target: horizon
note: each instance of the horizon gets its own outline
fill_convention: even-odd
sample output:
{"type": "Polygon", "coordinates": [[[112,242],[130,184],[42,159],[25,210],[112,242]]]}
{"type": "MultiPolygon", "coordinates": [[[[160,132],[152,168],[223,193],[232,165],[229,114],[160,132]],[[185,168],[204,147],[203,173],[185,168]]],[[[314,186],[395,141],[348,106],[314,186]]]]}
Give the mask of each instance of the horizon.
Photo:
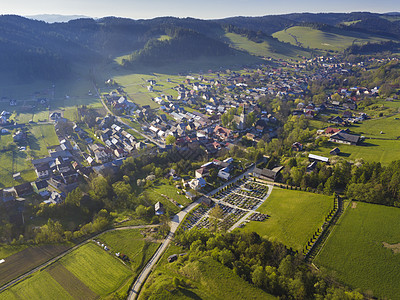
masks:
{"type": "Polygon", "coordinates": [[[383,0],[378,3],[371,0],[364,1],[360,0],[351,1],[339,0],[334,3],[326,1],[308,0],[301,3],[295,0],[291,0],[280,3],[258,0],[221,0],[217,2],[210,0],[204,0],[200,5],[194,1],[171,0],[169,1],[155,0],[150,3],[143,3],[138,0],[115,0],[111,3],[105,0],[83,0],[85,1],[73,0],[68,1],[62,0],[38,0],[34,3],[27,0],[17,0],[10,3],[4,3],[0,10],[0,14],[4,15],[11,14],[23,16],[50,15],[59,15],[68,16],[72,15],[85,16],[92,18],[102,18],[107,16],[111,16],[134,19],[150,19],[158,17],[165,17],[170,16],[180,18],[184,18],[188,17],[207,20],[211,19],[220,19],[239,16],[252,17],[271,15],[281,15],[295,13],[341,13],[360,12],[383,13],[400,12],[400,2],[393,0],[383,0]]]}

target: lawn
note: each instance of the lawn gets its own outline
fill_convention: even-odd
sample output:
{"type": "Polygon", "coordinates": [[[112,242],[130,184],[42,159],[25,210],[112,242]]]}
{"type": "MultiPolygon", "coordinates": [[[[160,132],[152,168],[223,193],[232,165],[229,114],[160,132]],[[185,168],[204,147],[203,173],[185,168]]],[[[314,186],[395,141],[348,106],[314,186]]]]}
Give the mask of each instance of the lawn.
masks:
{"type": "Polygon", "coordinates": [[[400,273],[398,267],[400,264],[400,254],[394,252],[390,249],[384,247],[383,243],[388,243],[400,250],[400,228],[397,223],[400,217],[400,209],[396,208],[358,202],[348,207],[340,221],[334,229],[326,244],[316,258],[314,262],[317,266],[326,268],[334,272],[337,278],[353,288],[361,288],[363,291],[372,290],[374,295],[380,298],[399,299],[400,291],[400,273]]]}
{"type": "Polygon", "coordinates": [[[324,222],[326,216],[333,207],[333,198],[323,195],[292,190],[280,189],[275,187],[270,196],[256,211],[270,215],[270,218],[262,222],[252,221],[245,226],[242,230],[256,232],[262,236],[271,240],[276,240],[296,250],[301,251],[307,242],[315,232],[324,222]]]}
{"type": "Polygon", "coordinates": [[[264,57],[271,57],[277,59],[293,60],[298,60],[300,56],[310,57],[310,53],[302,50],[291,45],[286,45],[276,40],[271,39],[267,39],[260,43],[254,42],[245,37],[235,33],[226,33],[225,36],[233,47],[239,50],[243,50],[253,55],[264,57]]]}
{"type": "Polygon", "coordinates": [[[80,247],[60,260],[60,261],[64,267],[79,279],[84,284],[95,293],[101,296],[107,295],[113,292],[127,280],[132,274],[129,268],[123,265],[121,261],[114,257],[94,243],[90,243],[80,247]]]}
{"type": "Polygon", "coordinates": [[[160,194],[164,195],[176,201],[180,204],[184,206],[190,203],[191,201],[183,195],[177,193],[182,191],[181,190],[171,185],[166,181],[168,180],[163,180],[159,183],[154,185],[154,186],[153,190],[160,194]]]}
{"type": "Polygon", "coordinates": [[[381,118],[368,120],[365,121],[360,124],[355,124],[349,128],[354,133],[368,137],[382,139],[396,139],[400,136],[400,132],[399,128],[400,124],[400,115],[398,114],[393,116],[385,118],[381,118]]]}
{"type": "Polygon", "coordinates": [[[52,277],[49,273],[45,271],[40,272],[36,273],[31,277],[29,277],[23,281],[9,289],[4,291],[5,292],[0,293],[0,299],[42,299],[74,299],[71,295],[67,293],[61,285],[55,280],[52,277]]]}
{"type": "Polygon", "coordinates": [[[150,242],[145,240],[143,236],[140,232],[145,229],[125,229],[123,230],[118,230],[105,233],[98,237],[98,241],[99,240],[104,243],[110,248],[112,252],[118,252],[126,255],[130,258],[132,271],[137,275],[147,262],[154,254],[159,245],[159,243],[150,242]]]}
{"type": "Polygon", "coordinates": [[[166,262],[169,255],[176,253],[182,253],[181,249],[175,246],[170,246],[166,253],[162,257],[155,270],[151,275],[144,286],[143,290],[139,295],[139,299],[219,299],[223,300],[228,299],[277,299],[270,295],[250,284],[238,276],[231,270],[209,257],[205,257],[191,262],[187,261],[181,264],[175,263],[169,264],[166,262]],[[173,281],[174,276],[187,283],[178,288],[174,288],[173,281]]]}
{"type": "Polygon", "coordinates": [[[312,48],[325,50],[342,51],[353,44],[353,42],[364,44],[368,42],[375,42],[386,41],[387,39],[362,33],[339,30],[335,32],[322,31],[308,27],[294,26],[284,30],[274,33],[273,36],[283,42],[287,42],[296,45],[296,39],[298,44],[305,48],[309,47],[312,48]]]}
{"type": "Polygon", "coordinates": [[[324,147],[321,147],[315,150],[310,151],[311,153],[328,157],[332,157],[328,152],[335,147],[339,147],[341,151],[339,157],[343,157],[347,159],[354,160],[362,158],[366,161],[371,161],[379,162],[384,165],[388,165],[392,161],[400,159],[400,140],[389,140],[367,139],[365,142],[358,146],[352,145],[348,145],[333,143],[328,143],[328,145],[324,147]]]}

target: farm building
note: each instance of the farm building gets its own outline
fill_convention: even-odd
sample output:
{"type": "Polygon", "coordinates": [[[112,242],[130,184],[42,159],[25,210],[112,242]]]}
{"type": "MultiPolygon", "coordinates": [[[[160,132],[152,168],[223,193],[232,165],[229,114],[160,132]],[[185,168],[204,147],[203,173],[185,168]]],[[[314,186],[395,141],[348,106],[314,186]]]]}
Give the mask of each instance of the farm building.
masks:
{"type": "Polygon", "coordinates": [[[336,147],[330,151],[330,154],[333,155],[338,155],[340,153],[340,149],[337,147],[336,147]]]}
{"type": "Polygon", "coordinates": [[[359,144],[361,140],[360,136],[355,135],[351,134],[341,131],[340,131],[330,136],[332,137],[328,140],[332,142],[346,144],[351,145],[355,145],[359,144]]]}
{"type": "Polygon", "coordinates": [[[322,156],[311,154],[310,153],[308,157],[310,161],[324,162],[327,163],[329,162],[329,158],[324,157],[322,156]]]}
{"type": "Polygon", "coordinates": [[[254,177],[262,179],[275,181],[278,175],[283,168],[282,165],[281,167],[277,167],[271,170],[266,168],[262,169],[255,167],[253,173],[253,175],[254,177]]]}
{"type": "Polygon", "coordinates": [[[157,202],[155,205],[155,215],[163,215],[165,211],[165,210],[162,203],[161,202],[157,202]]]}

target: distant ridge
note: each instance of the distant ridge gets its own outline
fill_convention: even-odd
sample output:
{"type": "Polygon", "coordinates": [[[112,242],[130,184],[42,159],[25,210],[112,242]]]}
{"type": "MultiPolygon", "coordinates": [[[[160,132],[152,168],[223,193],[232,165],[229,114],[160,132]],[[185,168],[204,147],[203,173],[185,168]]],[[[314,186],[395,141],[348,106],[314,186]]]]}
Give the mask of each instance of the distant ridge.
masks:
{"type": "Polygon", "coordinates": [[[86,18],[90,18],[90,17],[82,15],[68,15],[50,14],[41,14],[37,15],[34,15],[26,16],[26,18],[42,21],[49,23],[66,22],[77,19],[86,18]]]}

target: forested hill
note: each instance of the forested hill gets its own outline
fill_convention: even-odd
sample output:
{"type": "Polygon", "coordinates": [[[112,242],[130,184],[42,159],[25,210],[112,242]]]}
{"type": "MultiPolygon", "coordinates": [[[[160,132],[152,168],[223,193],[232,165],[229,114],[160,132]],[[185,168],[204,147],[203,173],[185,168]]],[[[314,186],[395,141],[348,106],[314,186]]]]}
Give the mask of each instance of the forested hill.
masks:
{"type": "MultiPolygon", "coordinates": [[[[219,20],[201,20],[190,18],[161,17],[149,20],[139,20],[111,17],[95,20],[88,18],[74,20],[64,23],[48,23],[12,15],[0,15],[0,57],[1,73],[20,80],[27,80],[35,78],[54,79],[67,76],[72,72],[75,64],[89,67],[96,63],[114,59],[115,57],[132,53],[129,57],[127,65],[137,62],[154,65],[161,61],[166,62],[175,62],[182,59],[192,59],[200,56],[212,58],[229,55],[236,52],[234,43],[227,40],[225,35],[230,29],[253,42],[262,43],[270,38],[272,33],[294,26],[314,24],[315,28],[334,28],[339,30],[379,34],[398,41],[400,37],[400,16],[393,14],[384,15],[369,13],[329,14],[309,14],[305,13],[275,16],[253,17],[238,17],[219,20]]],[[[282,49],[283,42],[273,41],[275,46],[282,49]]],[[[368,47],[369,52],[377,47],[368,47]]],[[[278,50],[269,49],[273,52],[278,50]]]]}

